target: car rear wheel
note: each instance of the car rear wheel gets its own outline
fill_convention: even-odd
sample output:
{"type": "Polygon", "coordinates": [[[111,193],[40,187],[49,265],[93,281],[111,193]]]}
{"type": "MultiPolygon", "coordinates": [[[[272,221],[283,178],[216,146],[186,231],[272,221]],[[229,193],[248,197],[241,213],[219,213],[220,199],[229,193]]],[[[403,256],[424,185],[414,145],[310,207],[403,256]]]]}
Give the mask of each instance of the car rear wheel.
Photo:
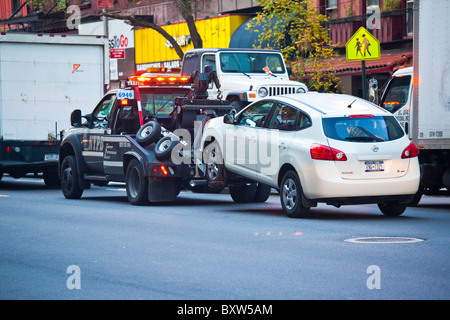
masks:
{"type": "Polygon", "coordinates": [[[288,217],[295,218],[303,218],[307,217],[310,213],[310,208],[304,206],[302,201],[303,195],[303,191],[297,173],[293,171],[288,171],[284,176],[281,183],[280,188],[280,196],[281,202],[283,209],[288,217]]]}
{"type": "Polygon", "coordinates": [[[126,177],[126,191],[129,202],[134,205],[143,205],[148,203],[148,180],[146,176],[145,178],[144,172],[139,162],[135,159],[130,161],[130,162],[127,168],[126,177]]]}
{"type": "Polygon", "coordinates": [[[161,127],[159,123],[155,121],[150,121],[143,125],[138,131],[136,135],[136,140],[140,145],[144,147],[149,145],[155,142],[160,138],[161,134],[161,127]]]}
{"type": "Polygon", "coordinates": [[[400,216],[406,209],[408,205],[409,204],[401,204],[397,202],[389,202],[385,203],[379,203],[378,206],[380,210],[384,215],[389,216],[400,216]]]}
{"type": "Polygon", "coordinates": [[[78,174],[78,170],[76,165],[76,161],[74,156],[70,155],[70,156],[65,157],[61,165],[61,189],[64,196],[68,199],[78,199],[82,196],[83,190],[79,184],[78,174]]]}

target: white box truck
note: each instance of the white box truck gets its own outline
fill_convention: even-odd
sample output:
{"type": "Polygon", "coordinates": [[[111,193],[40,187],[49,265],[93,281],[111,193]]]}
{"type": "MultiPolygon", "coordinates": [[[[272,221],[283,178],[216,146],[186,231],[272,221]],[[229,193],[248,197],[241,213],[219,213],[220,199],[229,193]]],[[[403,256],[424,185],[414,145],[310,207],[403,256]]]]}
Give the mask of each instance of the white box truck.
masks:
{"type": "Polygon", "coordinates": [[[58,186],[58,157],[60,142],[59,131],[70,127],[70,113],[75,109],[91,108],[104,93],[109,80],[109,52],[106,39],[94,36],[7,33],[1,31],[0,36],[0,180],[5,173],[15,178],[19,178],[29,173],[33,173],[39,177],[41,172],[47,186],[58,186]]]}
{"type": "Polygon", "coordinates": [[[414,11],[413,67],[401,69],[395,72],[389,81],[381,99],[381,106],[395,114],[409,136],[419,149],[419,160],[421,167],[421,182],[419,191],[412,205],[418,204],[422,194],[435,195],[441,194],[450,195],[450,38],[447,33],[450,28],[450,20],[448,16],[450,9],[450,0],[414,0],[414,11]]]}

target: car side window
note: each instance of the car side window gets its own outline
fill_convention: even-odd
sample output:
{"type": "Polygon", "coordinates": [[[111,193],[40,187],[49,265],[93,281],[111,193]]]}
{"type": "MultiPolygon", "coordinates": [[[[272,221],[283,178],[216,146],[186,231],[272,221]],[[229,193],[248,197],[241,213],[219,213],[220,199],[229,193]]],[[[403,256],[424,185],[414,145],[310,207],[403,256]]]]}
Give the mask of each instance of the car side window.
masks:
{"type": "Polygon", "coordinates": [[[94,127],[102,128],[106,128],[107,127],[111,109],[115,101],[116,96],[113,94],[107,96],[98,104],[93,113],[92,123],[94,127]]]}
{"type": "Polygon", "coordinates": [[[296,129],[299,130],[304,129],[311,126],[312,124],[310,117],[306,114],[304,112],[300,111],[297,123],[297,125],[296,129]]]}
{"type": "Polygon", "coordinates": [[[284,131],[292,131],[297,130],[297,127],[299,110],[290,106],[280,103],[277,107],[271,119],[269,126],[270,129],[278,129],[284,131]]]}
{"type": "Polygon", "coordinates": [[[274,101],[262,101],[257,103],[256,103],[241,112],[238,119],[238,125],[253,127],[263,127],[265,123],[271,109],[274,104],[274,101]]]}

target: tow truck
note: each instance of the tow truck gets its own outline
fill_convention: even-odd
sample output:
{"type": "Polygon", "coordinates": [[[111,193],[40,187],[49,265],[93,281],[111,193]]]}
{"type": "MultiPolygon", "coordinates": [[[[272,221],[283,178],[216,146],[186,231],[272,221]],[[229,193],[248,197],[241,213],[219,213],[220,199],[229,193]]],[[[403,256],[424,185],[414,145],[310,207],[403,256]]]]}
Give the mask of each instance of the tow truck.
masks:
{"type": "Polygon", "coordinates": [[[232,111],[232,107],[227,100],[208,100],[206,90],[212,82],[221,87],[213,70],[206,68],[204,73],[193,73],[189,78],[176,73],[155,73],[155,70],[136,76],[131,76],[125,88],[112,90],[106,93],[90,114],[82,115],[80,108],[71,113],[71,127],[61,133],[63,137],[59,152],[59,171],[62,193],[67,199],[80,199],[85,189],[89,189],[92,184],[104,186],[111,182],[121,182],[126,184],[126,191],[129,202],[134,205],[142,205],[151,202],[173,202],[181,190],[188,189],[198,192],[220,192],[226,185],[225,177],[218,175],[220,163],[215,160],[214,149],[206,148],[201,153],[198,145],[201,139],[202,126],[210,118],[223,115],[232,111]],[[203,160],[206,154],[212,161],[203,160]]]}

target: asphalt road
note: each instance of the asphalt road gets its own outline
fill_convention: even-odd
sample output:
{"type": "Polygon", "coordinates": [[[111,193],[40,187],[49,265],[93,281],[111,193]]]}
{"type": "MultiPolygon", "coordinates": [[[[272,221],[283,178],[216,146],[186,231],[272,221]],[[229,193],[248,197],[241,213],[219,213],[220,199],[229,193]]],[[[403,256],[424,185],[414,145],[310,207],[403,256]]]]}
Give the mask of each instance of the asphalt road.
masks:
{"type": "Polygon", "coordinates": [[[235,204],[228,194],[205,195],[182,192],[175,203],[137,207],[129,204],[122,186],[95,187],[86,191],[81,200],[66,200],[59,190],[46,189],[42,181],[27,179],[16,180],[5,176],[0,184],[0,299],[100,299],[223,300],[358,299],[450,299],[450,255],[450,198],[424,197],[418,207],[408,209],[400,218],[385,218],[375,205],[346,206],[339,208],[323,205],[313,209],[314,215],[307,219],[290,219],[283,214],[278,195],[273,195],[264,204],[235,204]],[[359,237],[409,237],[424,240],[417,242],[395,243],[381,243],[375,239],[372,243],[348,242],[359,237]]]}

